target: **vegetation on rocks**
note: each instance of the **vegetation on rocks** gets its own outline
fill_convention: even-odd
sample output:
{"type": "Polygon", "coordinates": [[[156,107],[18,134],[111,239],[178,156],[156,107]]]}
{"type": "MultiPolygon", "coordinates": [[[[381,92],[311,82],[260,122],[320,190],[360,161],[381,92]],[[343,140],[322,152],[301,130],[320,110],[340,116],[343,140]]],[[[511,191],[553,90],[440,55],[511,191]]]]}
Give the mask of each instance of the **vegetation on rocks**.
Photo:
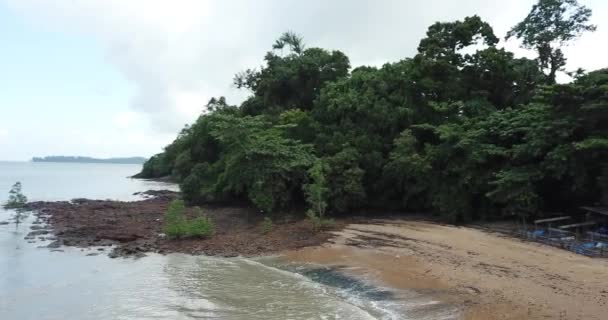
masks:
{"type": "Polygon", "coordinates": [[[566,58],[560,48],[584,32],[596,29],[587,22],[592,12],[574,0],[540,0],[525,19],[511,30],[506,37],[520,38],[524,47],[537,51],[536,59],[518,58],[498,45],[500,41],[490,25],[476,15],[452,22],[438,22],[430,26],[414,57],[376,67],[364,66],[351,69],[348,57],[343,52],[305,46],[301,37],[292,33],[282,35],[265,57],[262,68],[246,70],[235,77],[235,85],[252,93],[240,106],[231,105],[223,98],[212,98],[201,116],[160,153],[146,162],[140,176],[149,178],[172,175],[179,181],[186,201],[194,204],[213,201],[246,200],[264,212],[278,211],[292,205],[309,203],[311,219],[324,219],[325,213],[349,212],[366,208],[429,212],[454,222],[513,215],[537,216],[544,212],[608,200],[608,69],[572,72],[573,79],[570,83],[556,84],[556,75],[564,70],[566,58]]]}
{"type": "Polygon", "coordinates": [[[186,217],[185,212],[185,203],[181,200],[174,200],[169,203],[169,206],[164,216],[163,227],[163,232],[170,238],[184,238],[188,237],[201,238],[205,238],[210,237],[213,233],[213,224],[208,217],[204,216],[199,207],[195,208],[195,217],[191,218],[186,217]]]}
{"type": "Polygon", "coordinates": [[[260,222],[259,227],[262,234],[267,234],[271,232],[274,227],[274,224],[271,218],[269,217],[264,217],[264,219],[260,222]]]}

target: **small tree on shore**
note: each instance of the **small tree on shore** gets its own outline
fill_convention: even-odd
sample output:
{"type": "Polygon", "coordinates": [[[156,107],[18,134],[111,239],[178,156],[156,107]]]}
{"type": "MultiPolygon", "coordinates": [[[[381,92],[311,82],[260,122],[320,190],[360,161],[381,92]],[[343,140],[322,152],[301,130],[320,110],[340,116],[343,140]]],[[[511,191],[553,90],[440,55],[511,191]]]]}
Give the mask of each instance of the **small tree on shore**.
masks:
{"type": "Polygon", "coordinates": [[[22,192],[22,185],[20,182],[16,182],[12,187],[10,191],[9,192],[9,197],[7,201],[3,206],[6,209],[16,209],[23,208],[27,202],[27,198],[22,192]]]}
{"type": "Polygon", "coordinates": [[[322,160],[318,160],[308,171],[309,176],[311,180],[311,183],[305,185],[304,190],[307,201],[311,208],[307,211],[307,215],[311,222],[314,231],[318,231],[326,227],[333,225],[333,219],[326,219],[325,216],[327,208],[327,196],[328,190],[325,175],[326,165],[322,160]]]}

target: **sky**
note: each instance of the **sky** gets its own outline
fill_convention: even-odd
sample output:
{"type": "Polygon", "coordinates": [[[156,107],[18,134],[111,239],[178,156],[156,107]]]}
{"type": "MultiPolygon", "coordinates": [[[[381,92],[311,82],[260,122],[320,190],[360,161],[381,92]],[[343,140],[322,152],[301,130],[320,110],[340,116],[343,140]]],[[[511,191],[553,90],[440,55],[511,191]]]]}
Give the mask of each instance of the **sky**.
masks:
{"type": "MultiPolygon", "coordinates": [[[[341,50],[350,57],[352,65],[380,65],[413,56],[429,25],[437,21],[452,21],[476,14],[492,25],[497,36],[502,38],[510,28],[525,17],[536,0],[426,0],[422,1],[380,0],[221,0],[214,1],[196,0],[0,0],[0,160],[26,161],[35,156],[58,155],[77,155],[99,157],[140,156],[148,157],[161,151],[185,124],[193,122],[211,97],[226,96],[230,104],[238,104],[249,94],[232,86],[233,75],[244,69],[261,66],[265,54],[282,32],[293,31],[303,36],[307,46],[341,50]]],[[[571,70],[579,68],[590,70],[607,67],[605,54],[608,46],[608,0],[578,0],[593,10],[592,22],[598,25],[596,33],[586,34],[564,50],[571,70]]],[[[499,43],[519,56],[535,57],[533,53],[519,48],[516,40],[499,43]]]]}

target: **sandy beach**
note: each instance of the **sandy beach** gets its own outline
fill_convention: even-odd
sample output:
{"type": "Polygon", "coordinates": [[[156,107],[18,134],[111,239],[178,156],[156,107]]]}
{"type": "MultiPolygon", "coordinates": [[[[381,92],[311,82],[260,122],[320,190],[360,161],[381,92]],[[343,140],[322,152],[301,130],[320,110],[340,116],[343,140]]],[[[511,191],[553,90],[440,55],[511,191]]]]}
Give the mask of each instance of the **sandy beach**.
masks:
{"type": "Polygon", "coordinates": [[[429,222],[394,220],[377,220],[370,223],[351,224],[339,232],[326,245],[287,252],[285,257],[293,261],[317,263],[334,266],[350,272],[362,274],[390,287],[423,290],[434,293],[437,298],[460,305],[464,319],[580,319],[599,320],[608,318],[608,260],[590,258],[555,248],[473,228],[440,225],[429,222]]]}

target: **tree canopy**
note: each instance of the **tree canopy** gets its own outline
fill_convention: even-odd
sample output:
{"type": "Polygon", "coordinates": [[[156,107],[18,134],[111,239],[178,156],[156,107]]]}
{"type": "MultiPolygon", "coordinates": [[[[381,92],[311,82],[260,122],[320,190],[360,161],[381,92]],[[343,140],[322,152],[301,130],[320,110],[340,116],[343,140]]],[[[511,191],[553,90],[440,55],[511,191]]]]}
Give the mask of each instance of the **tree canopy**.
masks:
{"type": "Polygon", "coordinates": [[[551,84],[555,83],[556,71],[562,71],[567,62],[561,49],[568,42],[576,38],[586,31],[595,31],[597,26],[587,23],[592,13],[590,9],[584,6],[579,4],[577,0],[539,0],[538,4],[533,5],[532,9],[525,19],[513,27],[507,34],[506,38],[515,37],[521,39],[524,48],[537,50],[538,56],[538,62],[540,67],[544,70],[548,70],[547,78],[547,82],[551,84]]]}
{"type": "MultiPolygon", "coordinates": [[[[252,93],[240,106],[229,105],[224,98],[213,98],[198,119],[184,129],[165,150],[147,161],[140,176],[153,177],[172,175],[179,181],[186,200],[193,203],[220,201],[247,201],[266,213],[312,202],[315,211],[335,213],[372,208],[409,211],[428,212],[454,222],[513,215],[540,216],[544,211],[608,201],[608,68],[580,75],[572,83],[547,85],[546,64],[541,56],[536,60],[515,57],[513,53],[497,47],[499,41],[490,25],[476,16],[453,22],[439,22],[430,26],[414,57],[376,67],[361,66],[351,70],[348,57],[343,52],[305,46],[302,37],[290,32],[282,35],[265,56],[265,63],[259,70],[249,69],[235,76],[235,85],[252,93]]],[[[586,24],[591,12],[571,0],[540,0],[526,19],[508,34],[524,38],[524,44],[532,48],[545,43],[565,42],[594,27],[586,24]]]]}

